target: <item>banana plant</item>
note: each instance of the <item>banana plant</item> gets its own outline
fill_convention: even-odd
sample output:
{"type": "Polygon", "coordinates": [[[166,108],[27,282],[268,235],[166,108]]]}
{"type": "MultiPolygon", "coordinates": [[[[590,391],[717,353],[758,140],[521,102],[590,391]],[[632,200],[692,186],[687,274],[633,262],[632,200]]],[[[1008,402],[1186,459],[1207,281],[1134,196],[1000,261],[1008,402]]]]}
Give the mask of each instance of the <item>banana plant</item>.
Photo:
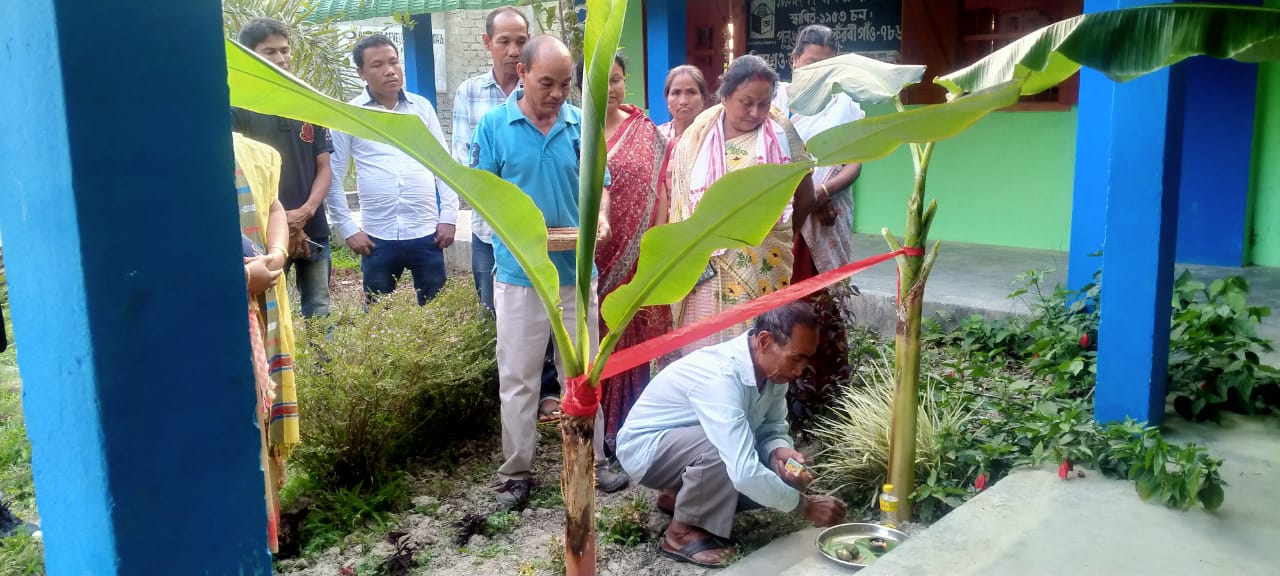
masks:
{"type": "MultiPolygon", "coordinates": [[[[907,110],[893,94],[898,112],[827,130],[809,141],[810,151],[822,165],[868,160],[886,156],[904,143],[910,145],[915,181],[908,203],[906,229],[902,245],[886,228],[881,231],[891,249],[905,248],[907,253],[897,258],[899,274],[895,359],[895,400],[890,432],[889,482],[895,486],[901,522],[910,519],[916,460],[915,442],[920,354],[919,340],[925,283],[939,252],[939,242],[926,254],[928,232],[937,212],[936,200],[924,205],[927,172],[937,141],[960,133],[992,111],[1016,103],[1019,96],[1035,94],[1056,86],[1086,65],[1121,83],[1198,55],[1252,62],[1280,60],[1280,10],[1230,5],[1169,4],[1087,14],[1060,21],[1033,32],[969,66],[934,80],[949,91],[949,102],[907,110]]],[[[874,84],[879,65],[848,59],[828,65],[797,68],[789,93],[793,109],[811,114],[823,109],[833,91],[842,91],[860,100],[884,100],[883,91],[868,98],[867,84],[874,84]]]]}
{"type": "MultiPolygon", "coordinates": [[[[958,87],[948,103],[905,110],[833,128],[810,141],[812,161],[779,166],[758,166],[729,174],[710,188],[691,219],[654,228],[644,235],[636,276],[602,303],[602,316],[612,330],[593,359],[587,349],[585,304],[573,324],[581,346],[574,347],[560,318],[557,274],[547,255],[547,233],[532,201],[515,186],[488,173],[458,165],[416,117],[352,106],[326,97],[231,41],[227,47],[232,105],[307,121],[400,148],[432,171],[465,198],[491,225],[529,276],[551,320],[553,333],[572,384],[569,392],[592,406],[600,373],[623,328],[642,306],[672,304],[688,294],[714,250],[759,244],[806,172],[815,166],[870,161],[887,155],[904,143],[912,146],[917,178],[909,207],[905,254],[897,260],[903,281],[899,309],[899,349],[916,351],[896,358],[897,398],[895,411],[914,415],[920,309],[925,281],[938,248],[926,259],[923,249],[937,204],[923,210],[925,178],[935,142],[957,135],[990,112],[1013,104],[1031,81],[1048,88],[1047,79],[1080,61],[1123,78],[1140,75],[1194,54],[1207,53],[1245,59],[1274,59],[1280,19],[1276,12],[1223,6],[1196,6],[1168,17],[1127,11],[1084,16],[1071,30],[1028,35],[1061,38],[1018,51],[1024,39],[946,80],[958,87]],[[1070,46],[1086,46],[1108,34],[1118,35],[1119,43],[1105,43],[1118,53],[1109,60],[1088,49],[1088,57],[1073,52],[1070,46]],[[1230,47],[1208,51],[1207,39],[1214,26],[1227,26],[1230,47]],[[1129,43],[1155,55],[1136,64],[1129,43]],[[1086,37],[1072,41],[1082,30],[1086,37]]],[[[608,68],[619,38],[627,0],[590,0],[586,28],[587,75],[584,102],[584,140],[580,186],[579,283],[574,295],[583,305],[589,295],[590,264],[604,167],[602,124],[608,68]]],[[[569,417],[562,424],[566,461],[563,484],[566,507],[566,565],[569,574],[594,574],[591,419],[569,417]]],[[[900,68],[864,67],[843,57],[830,65],[797,69],[791,97],[797,110],[820,110],[833,89],[856,94],[859,99],[891,98],[905,86],[919,81],[919,74],[900,68]]],[[[912,473],[914,420],[895,418],[897,467],[912,473]]],[[[907,508],[914,479],[897,472],[900,500],[907,508]]],[[[886,240],[896,249],[898,241],[885,230],[886,240]]]]}

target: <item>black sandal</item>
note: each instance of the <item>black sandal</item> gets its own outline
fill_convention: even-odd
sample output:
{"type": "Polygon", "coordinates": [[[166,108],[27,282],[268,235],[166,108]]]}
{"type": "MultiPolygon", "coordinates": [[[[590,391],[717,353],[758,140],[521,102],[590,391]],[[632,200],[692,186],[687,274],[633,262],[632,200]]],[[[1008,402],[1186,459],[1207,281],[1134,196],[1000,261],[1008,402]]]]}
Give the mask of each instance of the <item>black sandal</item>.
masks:
{"type": "Polygon", "coordinates": [[[659,535],[658,548],[658,555],[683,563],[689,563],[699,567],[715,569],[727,567],[732,561],[727,558],[718,563],[699,562],[692,557],[697,554],[704,551],[728,548],[720,539],[712,535],[708,535],[704,538],[693,542],[676,551],[666,550],[665,545],[665,530],[659,535]]]}

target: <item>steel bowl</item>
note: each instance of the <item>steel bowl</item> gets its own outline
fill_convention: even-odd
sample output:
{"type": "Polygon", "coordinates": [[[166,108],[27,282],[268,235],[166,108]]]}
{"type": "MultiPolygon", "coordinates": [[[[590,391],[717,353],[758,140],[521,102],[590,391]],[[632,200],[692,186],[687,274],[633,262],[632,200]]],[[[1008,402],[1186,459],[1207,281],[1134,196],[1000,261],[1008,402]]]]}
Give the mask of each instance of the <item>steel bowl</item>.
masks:
{"type": "Polygon", "coordinates": [[[908,538],[906,534],[895,529],[875,524],[865,523],[851,523],[834,526],[826,529],[819,533],[815,543],[820,554],[829,560],[839,565],[858,570],[868,565],[855,562],[842,560],[828,553],[825,547],[833,543],[842,543],[853,544],[855,540],[871,537],[879,537],[897,544],[905,542],[908,538]]]}

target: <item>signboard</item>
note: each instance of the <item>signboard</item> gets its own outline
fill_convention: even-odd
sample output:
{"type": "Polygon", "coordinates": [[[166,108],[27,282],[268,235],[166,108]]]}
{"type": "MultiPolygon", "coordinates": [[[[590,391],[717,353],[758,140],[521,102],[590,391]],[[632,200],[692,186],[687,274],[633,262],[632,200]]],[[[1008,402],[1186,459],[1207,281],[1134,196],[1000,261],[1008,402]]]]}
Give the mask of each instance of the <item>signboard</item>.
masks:
{"type": "Polygon", "coordinates": [[[897,58],[901,43],[901,0],[749,0],[748,11],[750,25],[748,31],[747,50],[763,58],[774,67],[785,82],[791,78],[791,52],[795,45],[795,38],[800,29],[811,24],[825,25],[834,31],[839,53],[854,52],[866,56],[892,62],[897,58]]]}
{"type": "Polygon", "coordinates": [[[446,30],[439,28],[432,28],[432,38],[434,57],[434,64],[435,84],[437,92],[442,93],[448,92],[448,86],[446,70],[446,30]]]}

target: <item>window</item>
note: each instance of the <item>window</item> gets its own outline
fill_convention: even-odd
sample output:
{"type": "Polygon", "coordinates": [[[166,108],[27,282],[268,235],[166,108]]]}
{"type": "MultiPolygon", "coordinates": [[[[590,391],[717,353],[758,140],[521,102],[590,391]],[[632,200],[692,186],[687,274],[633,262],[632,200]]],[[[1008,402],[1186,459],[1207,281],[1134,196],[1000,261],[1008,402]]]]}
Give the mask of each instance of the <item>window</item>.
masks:
{"type": "MultiPolygon", "coordinates": [[[[945,90],[931,83],[934,77],[960,69],[990,54],[1034,30],[1054,22],[1082,13],[1082,0],[903,0],[903,63],[926,64],[925,83],[907,90],[905,100],[913,104],[938,103],[945,100],[945,90]]],[[[1025,97],[1011,110],[1069,110],[1078,100],[1078,75],[1074,75],[1059,86],[1037,95],[1025,97]]]]}

